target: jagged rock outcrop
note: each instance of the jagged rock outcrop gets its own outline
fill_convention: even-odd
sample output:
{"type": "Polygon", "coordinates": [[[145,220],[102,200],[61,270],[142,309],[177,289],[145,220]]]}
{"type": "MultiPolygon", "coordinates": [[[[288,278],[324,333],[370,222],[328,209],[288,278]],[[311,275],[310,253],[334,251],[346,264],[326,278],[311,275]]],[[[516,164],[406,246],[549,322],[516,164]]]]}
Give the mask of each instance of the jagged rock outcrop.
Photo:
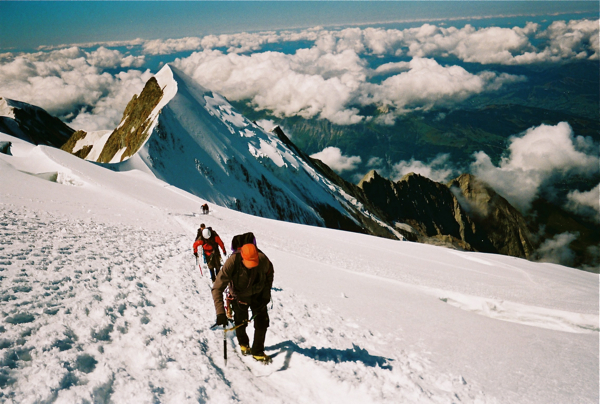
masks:
{"type": "Polygon", "coordinates": [[[79,131],[74,132],[68,140],[61,148],[63,150],[73,154],[85,160],[93,148],[93,145],[86,145],[81,148],[76,150],[77,143],[83,139],[85,139],[88,133],[82,130],[77,130],[79,131]]]}
{"type": "Polygon", "coordinates": [[[40,144],[47,145],[59,148],[68,140],[75,131],[59,119],[52,116],[43,109],[33,105],[22,102],[0,97],[0,132],[25,140],[36,145],[40,144]]]}
{"type": "Polygon", "coordinates": [[[139,97],[135,94],[125,109],[121,123],[112,133],[108,139],[97,161],[102,163],[119,162],[124,160],[136,153],[149,137],[155,123],[153,112],[163,97],[163,92],[158,83],[155,77],[149,79],[139,97]]]}
{"type": "Polygon", "coordinates": [[[486,183],[470,174],[464,174],[449,182],[448,186],[458,200],[461,205],[468,213],[473,222],[484,231],[487,237],[499,253],[518,257],[529,258],[533,252],[531,238],[525,218],[508,201],[498,194],[486,183]]]}
{"type": "Polygon", "coordinates": [[[376,171],[372,170],[358,184],[372,204],[376,205],[383,213],[387,221],[403,223],[409,225],[417,235],[417,241],[452,246],[466,250],[488,251],[493,248],[484,235],[477,231],[476,227],[455,197],[446,186],[414,173],[408,174],[395,183],[380,176],[376,171]]]}
{"type": "Polygon", "coordinates": [[[427,243],[450,246],[467,250],[496,253],[525,258],[529,258],[533,252],[530,234],[525,220],[521,214],[488,185],[470,174],[464,174],[445,185],[413,173],[408,174],[398,181],[393,182],[380,176],[376,171],[371,171],[359,183],[367,198],[383,212],[385,220],[399,222],[410,226],[418,236],[418,241],[427,243]]]}

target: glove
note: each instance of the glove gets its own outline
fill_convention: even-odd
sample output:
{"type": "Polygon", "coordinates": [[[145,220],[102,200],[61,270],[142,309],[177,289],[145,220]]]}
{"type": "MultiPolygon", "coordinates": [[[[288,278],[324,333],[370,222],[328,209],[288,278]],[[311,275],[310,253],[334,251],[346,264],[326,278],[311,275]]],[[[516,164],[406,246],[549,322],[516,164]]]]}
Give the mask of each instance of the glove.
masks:
{"type": "Polygon", "coordinates": [[[228,325],[228,320],[226,314],[218,314],[217,317],[216,321],[216,325],[222,325],[223,327],[227,327],[228,325]]]}
{"type": "Polygon", "coordinates": [[[196,252],[194,252],[194,255],[197,259],[198,257],[198,253],[196,252]]]}

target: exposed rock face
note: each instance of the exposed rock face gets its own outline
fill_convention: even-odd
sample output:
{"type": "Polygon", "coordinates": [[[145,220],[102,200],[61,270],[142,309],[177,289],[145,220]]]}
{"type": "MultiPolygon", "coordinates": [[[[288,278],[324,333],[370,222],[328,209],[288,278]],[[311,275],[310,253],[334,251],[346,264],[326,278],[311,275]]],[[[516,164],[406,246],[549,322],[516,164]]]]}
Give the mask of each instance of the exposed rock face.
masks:
{"type": "Polygon", "coordinates": [[[533,252],[530,234],[524,217],[505,199],[494,191],[488,184],[469,174],[464,174],[449,182],[448,186],[468,213],[471,218],[484,233],[500,254],[529,258],[533,252]]]}
{"type": "Polygon", "coordinates": [[[123,115],[121,123],[113,132],[108,139],[97,161],[103,163],[116,162],[120,162],[131,156],[138,151],[151,134],[152,125],[154,121],[151,116],[151,114],[162,98],[163,93],[156,79],[153,76],[146,84],[140,96],[134,95],[132,99],[128,104],[123,115]]]}
{"type": "Polygon", "coordinates": [[[474,224],[454,196],[446,186],[414,173],[407,174],[396,183],[382,177],[374,170],[366,175],[360,182],[358,186],[363,190],[368,199],[382,211],[387,221],[404,223],[410,225],[416,233],[418,241],[436,244],[452,246],[467,250],[489,251],[491,247],[486,241],[485,236],[479,234],[474,224]]]}
{"type": "Polygon", "coordinates": [[[529,231],[525,220],[521,214],[488,185],[469,174],[464,174],[445,185],[433,181],[414,173],[408,174],[395,183],[382,177],[376,171],[371,171],[359,182],[359,187],[364,190],[366,197],[383,212],[385,220],[392,222],[400,222],[411,226],[418,235],[418,241],[468,250],[496,253],[525,258],[529,258],[533,252],[529,231]]]}
{"type": "Polygon", "coordinates": [[[25,140],[36,145],[40,144],[47,145],[59,148],[64,144],[75,131],[59,119],[50,115],[43,109],[26,103],[0,97],[0,132],[25,140]]]}
{"type": "Polygon", "coordinates": [[[85,146],[79,150],[74,153],[74,149],[78,141],[85,138],[87,134],[87,132],[80,130],[74,132],[70,139],[60,148],[63,150],[73,154],[83,159],[87,157],[89,153],[92,149],[92,145],[85,146]]]}

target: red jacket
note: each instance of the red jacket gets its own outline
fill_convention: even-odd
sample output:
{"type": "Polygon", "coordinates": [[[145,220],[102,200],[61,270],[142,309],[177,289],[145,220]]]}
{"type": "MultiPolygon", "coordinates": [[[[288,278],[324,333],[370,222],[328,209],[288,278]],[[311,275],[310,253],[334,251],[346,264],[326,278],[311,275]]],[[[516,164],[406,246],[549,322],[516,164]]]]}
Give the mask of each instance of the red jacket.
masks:
{"type": "MultiPolygon", "coordinates": [[[[209,243],[205,243],[202,239],[197,239],[193,245],[193,250],[195,254],[198,252],[198,247],[202,245],[203,251],[204,249],[204,253],[207,257],[210,256],[213,252],[213,248],[209,243]]],[[[226,255],[226,250],[222,241],[218,235],[214,239],[216,243],[220,246],[222,250],[224,255],[226,255]]]]}

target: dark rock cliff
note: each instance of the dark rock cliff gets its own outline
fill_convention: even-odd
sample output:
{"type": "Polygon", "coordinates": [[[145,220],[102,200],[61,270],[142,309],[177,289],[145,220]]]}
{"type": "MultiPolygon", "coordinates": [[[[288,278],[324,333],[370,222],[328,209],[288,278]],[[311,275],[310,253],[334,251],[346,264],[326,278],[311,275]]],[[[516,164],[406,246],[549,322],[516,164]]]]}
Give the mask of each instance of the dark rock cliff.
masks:
{"type": "Polygon", "coordinates": [[[59,119],[52,116],[43,109],[33,105],[0,97],[0,109],[10,109],[15,118],[0,115],[0,132],[25,140],[36,145],[42,144],[59,148],[65,144],[70,137],[75,131],[59,119]]]}
{"type": "Polygon", "coordinates": [[[447,186],[433,181],[420,175],[412,173],[406,175],[395,183],[380,176],[374,169],[366,175],[360,182],[358,186],[364,191],[367,198],[383,212],[387,221],[409,224],[415,231],[418,241],[436,244],[450,245],[467,250],[489,251],[491,246],[488,246],[484,236],[478,233],[474,225],[447,186]]]}

